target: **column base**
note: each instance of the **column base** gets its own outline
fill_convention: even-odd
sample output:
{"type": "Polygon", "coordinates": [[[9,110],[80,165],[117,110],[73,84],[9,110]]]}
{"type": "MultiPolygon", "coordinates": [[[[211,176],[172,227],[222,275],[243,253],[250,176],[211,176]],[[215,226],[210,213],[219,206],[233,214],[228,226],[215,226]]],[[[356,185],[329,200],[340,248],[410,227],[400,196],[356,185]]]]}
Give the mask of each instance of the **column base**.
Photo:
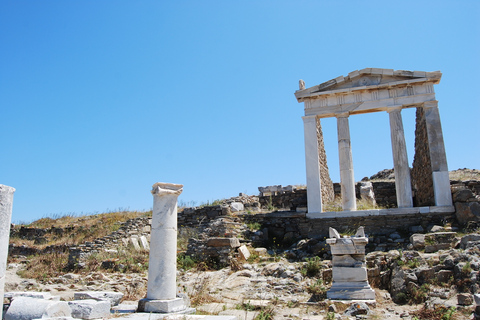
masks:
{"type": "Polygon", "coordinates": [[[164,313],[178,313],[187,314],[195,312],[195,308],[188,308],[183,298],[178,298],[166,300],[159,300],[149,299],[145,298],[140,300],[139,301],[137,312],[141,312],[164,313]]]}
{"type": "Polygon", "coordinates": [[[366,281],[364,282],[333,282],[332,286],[327,292],[327,298],[334,300],[375,300],[375,292],[366,281]]]}

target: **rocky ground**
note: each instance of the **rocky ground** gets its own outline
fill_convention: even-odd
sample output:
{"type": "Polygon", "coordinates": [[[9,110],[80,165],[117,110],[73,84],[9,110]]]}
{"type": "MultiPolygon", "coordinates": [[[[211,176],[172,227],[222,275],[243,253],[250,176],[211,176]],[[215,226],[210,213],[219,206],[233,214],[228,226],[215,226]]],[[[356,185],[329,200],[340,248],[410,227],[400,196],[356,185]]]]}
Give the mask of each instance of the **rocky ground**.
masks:
{"type": "MultiPolygon", "coordinates": [[[[389,291],[376,288],[376,303],[354,305],[354,315],[345,314],[352,308],[352,302],[337,302],[325,300],[323,296],[328,286],[330,260],[318,261],[318,274],[310,277],[306,273],[306,262],[290,262],[283,257],[266,255],[251,263],[238,264],[234,269],[226,268],[216,271],[180,270],[177,275],[179,290],[187,293],[198,314],[234,315],[239,319],[254,319],[266,314],[273,314],[273,319],[415,319],[413,312],[421,310],[426,304],[431,309],[451,306],[456,308],[453,319],[472,319],[473,306],[471,293],[464,295],[468,301],[459,303],[458,286],[452,281],[457,273],[469,262],[469,279],[473,279],[463,291],[477,290],[478,284],[478,271],[480,264],[477,249],[472,247],[464,249],[443,250],[435,253],[426,253],[415,251],[401,252],[394,250],[387,252],[372,252],[367,257],[367,265],[373,263],[383,268],[368,268],[371,275],[378,269],[378,277],[371,281],[372,286],[381,286],[382,275],[390,272],[391,282],[396,282],[398,292],[405,292],[411,298],[412,287],[418,289],[421,282],[430,282],[428,292],[415,303],[403,300],[401,304],[393,302],[389,291]],[[435,281],[435,277],[442,271],[451,271],[451,279],[447,279],[446,283],[435,281]],[[433,278],[428,280],[419,278],[428,276],[433,278]],[[409,261],[416,261],[413,265],[408,266],[409,261]],[[406,264],[398,263],[404,259],[406,264]]],[[[75,274],[71,273],[41,281],[20,278],[16,273],[24,265],[20,262],[8,264],[6,283],[6,291],[47,291],[68,301],[73,299],[74,291],[115,291],[124,293],[124,304],[134,305],[146,292],[147,274],[95,273],[75,274]]]]}

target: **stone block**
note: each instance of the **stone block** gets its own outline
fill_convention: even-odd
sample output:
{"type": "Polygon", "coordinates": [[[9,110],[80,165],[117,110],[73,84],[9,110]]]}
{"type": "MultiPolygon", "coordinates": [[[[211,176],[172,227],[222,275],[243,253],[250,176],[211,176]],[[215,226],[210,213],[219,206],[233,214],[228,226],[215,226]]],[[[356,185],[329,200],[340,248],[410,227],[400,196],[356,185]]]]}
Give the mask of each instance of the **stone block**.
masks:
{"type": "Polygon", "coordinates": [[[233,212],[237,212],[244,211],[245,209],[243,203],[239,202],[232,202],[230,205],[232,213],[233,212]]]}
{"type": "Polygon", "coordinates": [[[149,243],[146,237],[145,236],[142,236],[138,239],[140,240],[139,242],[141,246],[144,250],[149,251],[150,249],[149,243]]]}
{"type": "Polygon", "coordinates": [[[241,258],[246,261],[250,256],[251,255],[248,249],[245,245],[243,245],[238,248],[238,252],[240,257],[241,258]]]}
{"type": "Polygon", "coordinates": [[[336,282],[354,282],[367,281],[367,272],[366,268],[361,268],[363,267],[358,268],[340,267],[336,267],[334,266],[332,270],[333,281],[336,282]]]}
{"type": "Polygon", "coordinates": [[[473,298],[471,294],[465,293],[461,293],[457,295],[457,301],[458,305],[465,306],[472,305],[473,302],[473,298]]]}
{"type": "Polygon", "coordinates": [[[68,303],[72,311],[72,316],[76,318],[85,319],[95,319],[106,318],[110,316],[110,311],[111,305],[109,301],[99,301],[90,299],[88,300],[83,300],[69,301],[68,303]]]}
{"type": "Polygon", "coordinates": [[[50,292],[7,292],[4,294],[4,298],[11,300],[18,297],[25,297],[41,299],[48,300],[59,301],[61,297],[57,296],[53,296],[50,292]]]}
{"type": "Polygon", "coordinates": [[[75,292],[74,295],[74,300],[82,300],[91,299],[99,301],[109,301],[111,306],[115,306],[119,304],[124,295],[125,294],[118,292],[86,291],[84,292],[75,292]]]}
{"type": "Polygon", "coordinates": [[[209,238],[206,245],[209,247],[223,247],[228,246],[232,248],[235,248],[240,247],[240,243],[238,239],[236,238],[209,238]]]}
{"type": "Polygon", "coordinates": [[[410,237],[410,242],[413,246],[413,248],[417,250],[425,247],[425,235],[423,234],[412,234],[410,237]]]}
{"type": "Polygon", "coordinates": [[[18,297],[13,299],[5,315],[5,320],[20,320],[35,319],[57,317],[71,317],[71,309],[66,301],[56,301],[40,299],[28,297],[18,297]]]}
{"type": "Polygon", "coordinates": [[[133,246],[135,250],[140,251],[141,249],[139,244],[138,239],[137,237],[130,237],[130,242],[133,246]]]}
{"type": "Polygon", "coordinates": [[[164,300],[160,300],[142,299],[139,301],[138,310],[140,312],[169,313],[180,312],[188,308],[182,298],[174,298],[176,299],[164,300]]]}
{"type": "Polygon", "coordinates": [[[473,221],[480,221],[480,203],[478,202],[470,202],[466,203],[460,202],[456,202],[455,205],[455,214],[458,221],[461,225],[466,225],[468,222],[473,221]]]}

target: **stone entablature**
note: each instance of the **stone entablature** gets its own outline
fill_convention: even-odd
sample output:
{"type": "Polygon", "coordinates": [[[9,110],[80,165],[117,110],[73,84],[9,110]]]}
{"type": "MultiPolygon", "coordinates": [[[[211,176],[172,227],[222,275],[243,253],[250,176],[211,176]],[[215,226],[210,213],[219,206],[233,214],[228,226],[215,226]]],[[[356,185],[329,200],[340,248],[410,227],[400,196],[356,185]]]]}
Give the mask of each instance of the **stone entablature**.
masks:
{"type": "Polygon", "coordinates": [[[294,92],[298,102],[305,102],[305,116],[316,115],[321,118],[332,117],[345,113],[354,114],[382,111],[386,111],[390,108],[401,107],[413,107],[424,102],[436,100],[433,85],[439,83],[442,75],[440,71],[432,72],[412,71],[371,68],[350,72],[346,77],[341,76],[316,86],[294,92]]]}
{"type": "Polygon", "coordinates": [[[389,115],[393,160],[395,172],[396,199],[399,208],[413,208],[412,186],[401,114],[401,109],[414,107],[424,109],[428,149],[428,157],[431,161],[430,173],[435,206],[449,207],[453,210],[449,184],[447,164],[438,108],[433,86],[439,83],[442,75],[440,71],[431,72],[370,68],[350,72],[346,77],[341,76],[310,88],[305,88],[304,80],[300,80],[300,90],[294,92],[298,102],[304,102],[304,127],[307,182],[308,216],[319,218],[318,214],[322,212],[322,181],[315,122],[317,118],[337,117],[337,128],[342,200],[343,211],[356,211],[354,171],[349,124],[349,115],[386,111],[389,115]]]}

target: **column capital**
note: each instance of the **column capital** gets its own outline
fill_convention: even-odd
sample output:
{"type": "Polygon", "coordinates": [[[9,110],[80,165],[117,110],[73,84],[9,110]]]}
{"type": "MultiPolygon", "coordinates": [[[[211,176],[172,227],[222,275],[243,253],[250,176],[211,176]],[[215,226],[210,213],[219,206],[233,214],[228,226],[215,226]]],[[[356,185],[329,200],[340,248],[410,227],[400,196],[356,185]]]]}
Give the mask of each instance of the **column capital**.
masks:
{"type": "Polygon", "coordinates": [[[395,106],[389,107],[386,111],[388,112],[386,113],[396,112],[400,112],[403,108],[403,106],[401,105],[397,106],[395,106]]]}
{"type": "Polygon", "coordinates": [[[155,183],[152,187],[151,193],[155,196],[173,195],[177,195],[177,196],[181,194],[183,190],[183,185],[179,184],[165,183],[157,182],[159,183],[155,183]]]}
{"type": "Polygon", "coordinates": [[[342,112],[344,113],[335,114],[335,117],[338,118],[348,118],[350,114],[349,112],[342,112]]]}
{"type": "Polygon", "coordinates": [[[316,115],[312,115],[308,116],[302,116],[302,118],[304,122],[311,121],[315,121],[316,119],[316,115]]]}
{"type": "Polygon", "coordinates": [[[427,101],[423,103],[423,107],[426,108],[433,108],[438,107],[438,101],[436,100],[432,100],[434,101],[427,101]]]}

